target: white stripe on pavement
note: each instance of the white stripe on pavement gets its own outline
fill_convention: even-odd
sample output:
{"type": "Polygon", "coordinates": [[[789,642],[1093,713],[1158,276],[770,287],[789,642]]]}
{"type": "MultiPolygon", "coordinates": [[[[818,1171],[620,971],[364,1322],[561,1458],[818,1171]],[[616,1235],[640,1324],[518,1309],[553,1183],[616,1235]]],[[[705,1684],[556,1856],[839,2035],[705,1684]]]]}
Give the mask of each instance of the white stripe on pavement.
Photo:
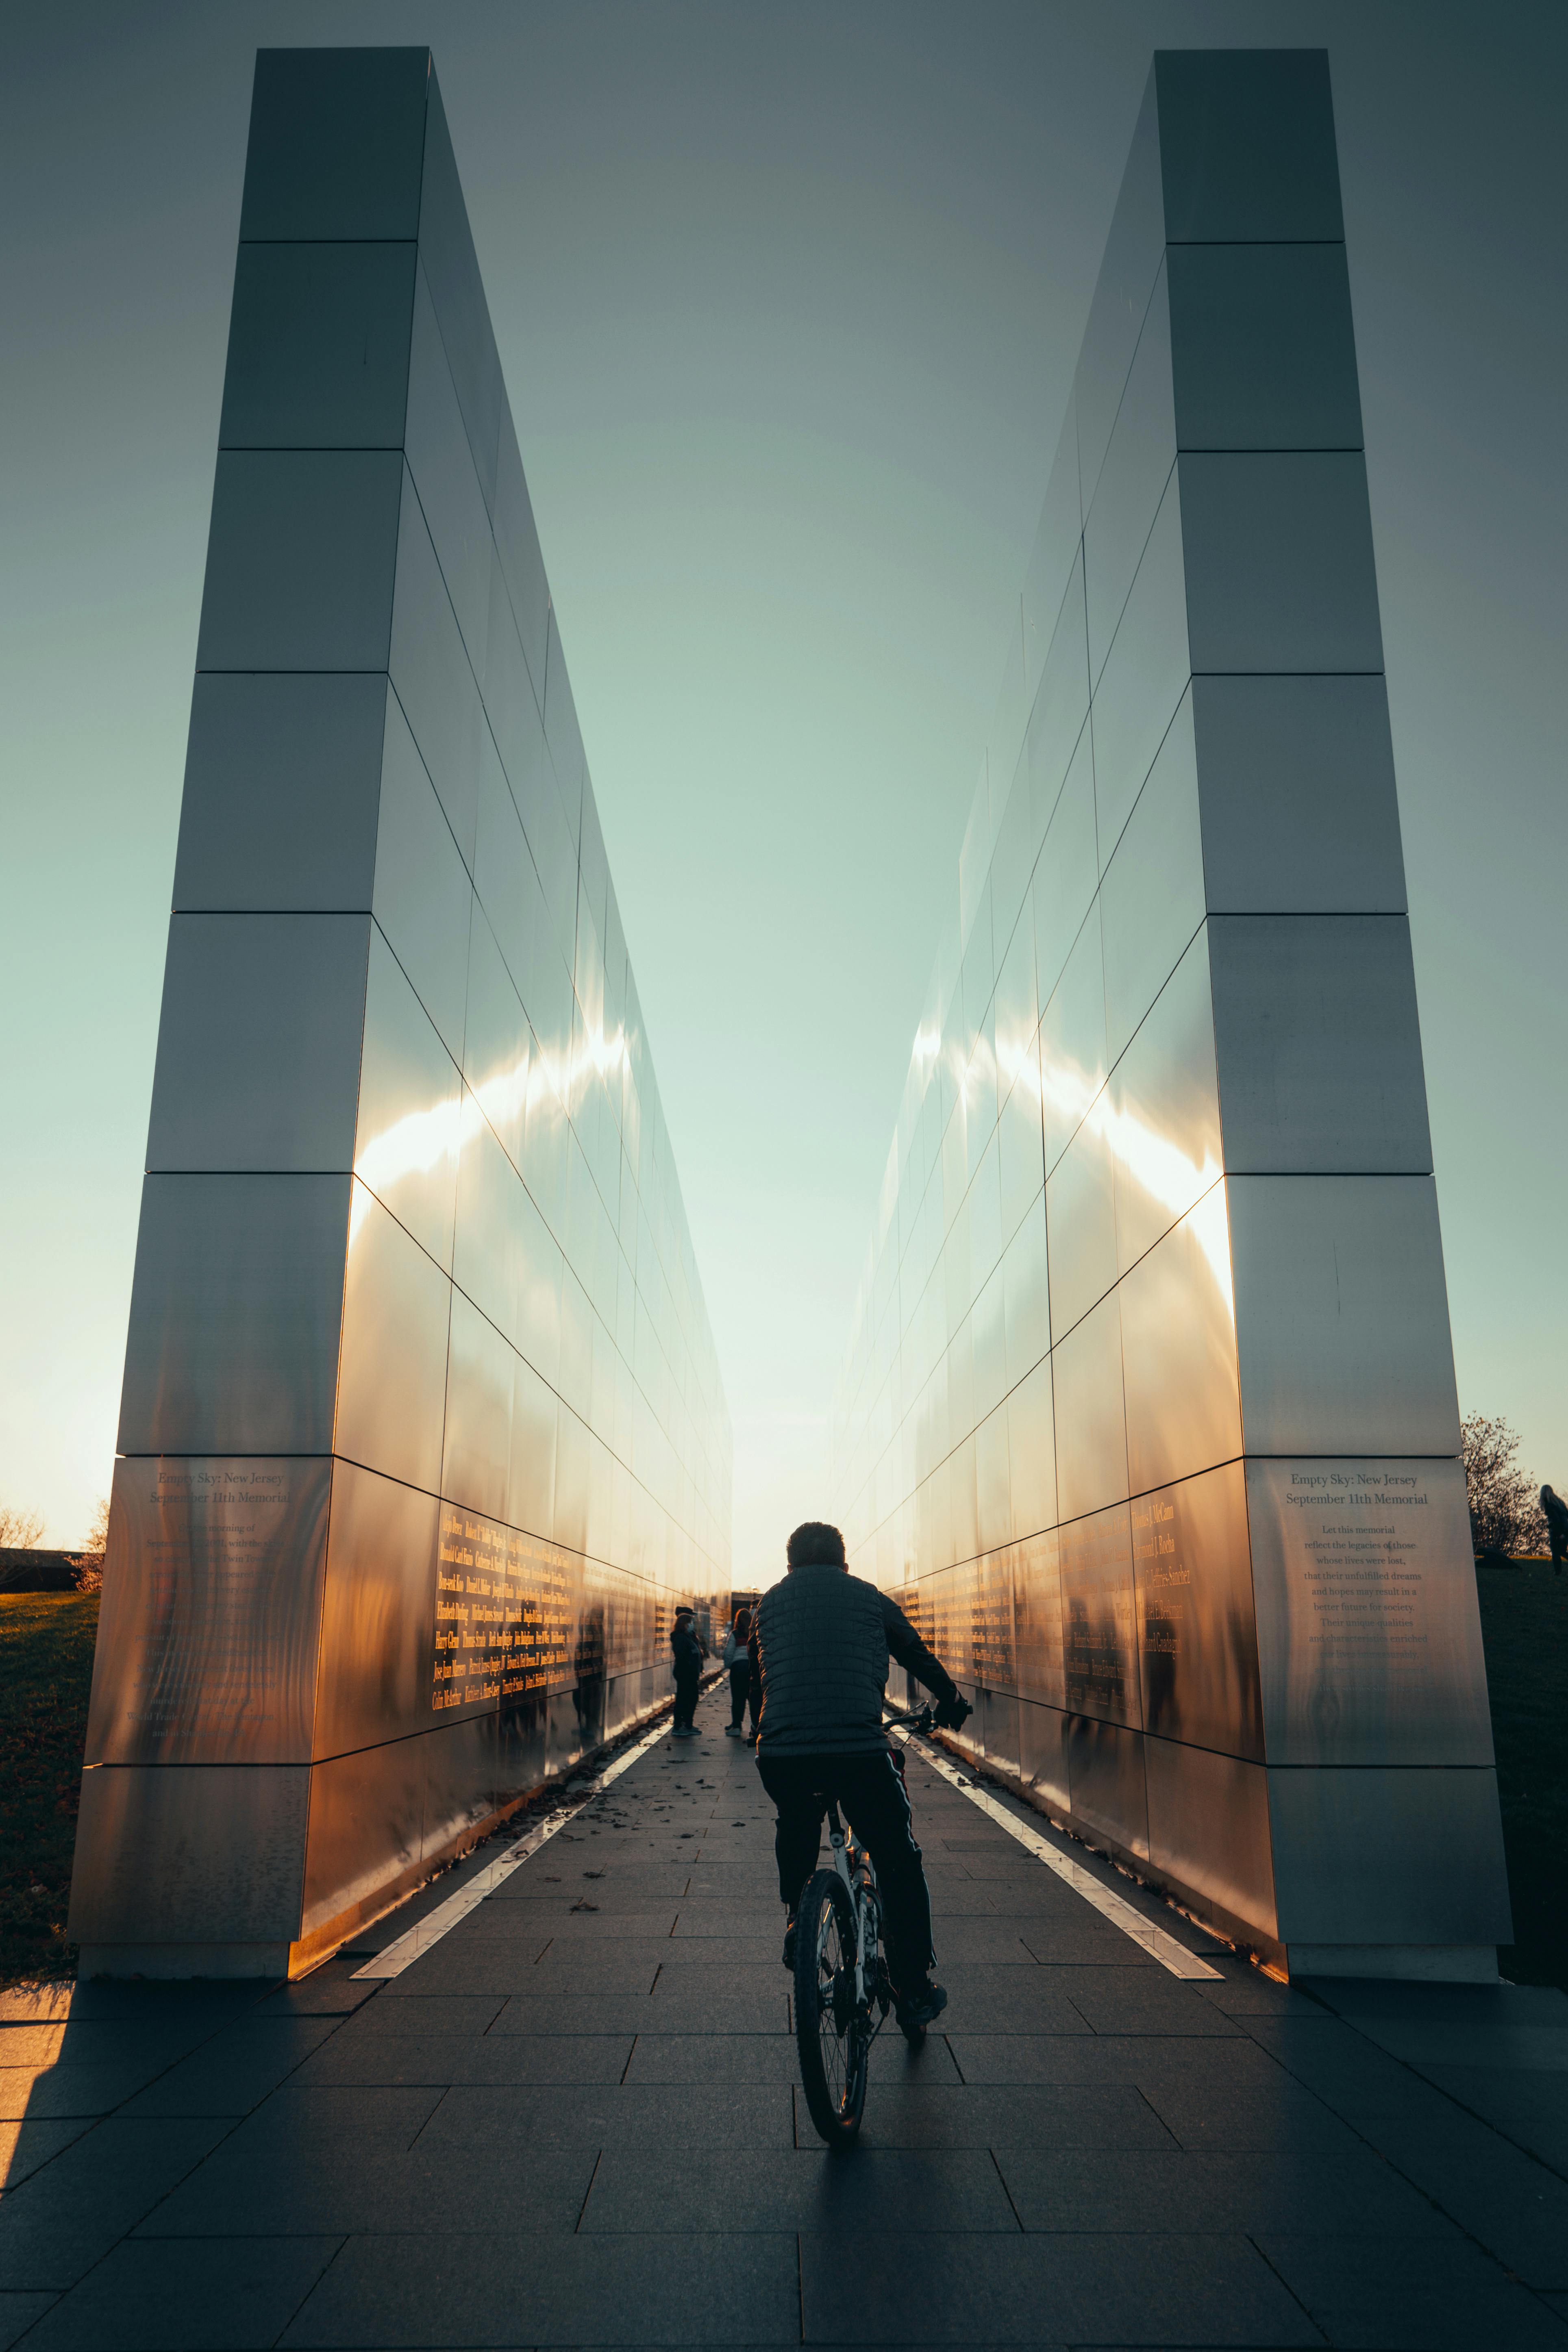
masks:
{"type": "Polygon", "coordinates": [[[516,1844],[354,1973],[354,1980],[393,1979],[426,1953],[526,1861],[671,1729],[671,1719],[666,1719],[618,1755],[588,1785],[580,1800],[536,1825],[516,1844]]]}
{"type": "MultiPolygon", "coordinates": [[[[962,1792],[979,1809],[1172,1974],[1184,1979],[1221,1979],[1221,1972],[1185,1948],[1178,1940],[1137,1910],[1088,1870],[1014,1814],[978,1783],[960,1773],[941,1752],[922,1743],[915,1749],[924,1762],[962,1792]]],[[[909,1740],[909,1733],[899,1731],[895,1735],[909,1740]]]]}

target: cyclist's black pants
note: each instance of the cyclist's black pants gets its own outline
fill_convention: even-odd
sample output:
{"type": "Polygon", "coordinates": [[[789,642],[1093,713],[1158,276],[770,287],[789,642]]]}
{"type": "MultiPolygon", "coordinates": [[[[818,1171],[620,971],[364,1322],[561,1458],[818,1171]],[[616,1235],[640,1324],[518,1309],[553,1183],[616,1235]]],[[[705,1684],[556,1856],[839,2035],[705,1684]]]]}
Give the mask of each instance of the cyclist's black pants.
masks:
{"type": "Polygon", "coordinates": [[[868,1754],[758,1757],[762,1780],[777,1811],[775,1843],[781,1896],[793,1912],[816,1862],[829,1791],[836,1794],[851,1828],[872,1857],[881,1898],[889,1971],[896,1987],[908,1986],[933,1964],[930,1899],[904,1783],[892,1756],[887,1749],[868,1754]]]}

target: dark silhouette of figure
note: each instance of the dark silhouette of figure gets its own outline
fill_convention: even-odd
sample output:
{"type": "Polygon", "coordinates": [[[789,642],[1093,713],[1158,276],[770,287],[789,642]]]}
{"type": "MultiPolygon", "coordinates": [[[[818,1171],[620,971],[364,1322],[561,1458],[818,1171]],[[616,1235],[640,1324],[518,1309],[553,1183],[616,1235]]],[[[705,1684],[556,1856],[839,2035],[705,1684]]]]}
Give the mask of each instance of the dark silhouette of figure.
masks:
{"type": "Polygon", "coordinates": [[[734,1612],[730,1639],[725,1647],[731,1683],[731,1719],[726,1729],[727,1737],[744,1738],[743,1719],[749,1700],[752,1707],[750,1738],[754,1745],[758,1727],[758,1703],[752,1691],[751,1640],[753,1612],[744,1604],[734,1612]]]}
{"type": "Polygon", "coordinates": [[[605,1614],[602,1605],[595,1603],[584,1612],[579,1622],[578,1638],[574,1655],[574,1685],[573,1698],[581,1744],[585,1748],[599,1744],[604,1737],[605,1682],[605,1614]]]}
{"type": "Polygon", "coordinates": [[[1540,1504],[1547,1522],[1552,1561],[1555,1574],[1562,1575],[1564,1559],[1568,1557],[1568,1506],[1550,1485],[1544,1485],[1540,1491],[1540,1504]]]}
{"type": "Polygon", "coordinates": [[[678,1738],[699,1737],[693,1721],[705,1649],[696,1630],[694,1613],[688,1604],[678,1607],[670,1637],[676,1694],[672,1736],[678,1738]]]}

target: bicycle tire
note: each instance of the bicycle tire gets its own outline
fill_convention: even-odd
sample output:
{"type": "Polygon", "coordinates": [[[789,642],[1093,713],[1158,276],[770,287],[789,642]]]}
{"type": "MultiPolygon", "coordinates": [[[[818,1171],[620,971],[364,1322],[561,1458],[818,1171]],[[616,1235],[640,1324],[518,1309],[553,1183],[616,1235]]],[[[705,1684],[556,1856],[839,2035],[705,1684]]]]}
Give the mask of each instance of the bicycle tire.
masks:
{"type": "Polygon", "coordinates": [[[809,1882],[798,1906],[795,1978],[795,2023],[803,2089],[813,2126],[829,2147],[847,2147],[857,2137],[864,2110],[868,2072],[868,2033],[854,2004],[855,1916],[848,1894],[836,1871],[819,1870],[809,1882]]]}

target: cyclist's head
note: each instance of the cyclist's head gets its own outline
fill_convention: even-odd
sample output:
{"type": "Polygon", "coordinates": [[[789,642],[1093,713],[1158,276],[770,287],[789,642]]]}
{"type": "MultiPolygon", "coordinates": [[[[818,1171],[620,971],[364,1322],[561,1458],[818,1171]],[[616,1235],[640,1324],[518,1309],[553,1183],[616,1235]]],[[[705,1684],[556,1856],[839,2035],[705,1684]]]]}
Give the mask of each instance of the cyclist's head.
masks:
{"type": "Polygon", "coordinates": [[[791,1569],[813,1565],[825,1565],[846,1569],[847,1563],[844,1541],[839,1529],[823,1523],[811,1522],[801,1525],[789,1537],[786,1549],[787,1564],[791,1569]]]}

